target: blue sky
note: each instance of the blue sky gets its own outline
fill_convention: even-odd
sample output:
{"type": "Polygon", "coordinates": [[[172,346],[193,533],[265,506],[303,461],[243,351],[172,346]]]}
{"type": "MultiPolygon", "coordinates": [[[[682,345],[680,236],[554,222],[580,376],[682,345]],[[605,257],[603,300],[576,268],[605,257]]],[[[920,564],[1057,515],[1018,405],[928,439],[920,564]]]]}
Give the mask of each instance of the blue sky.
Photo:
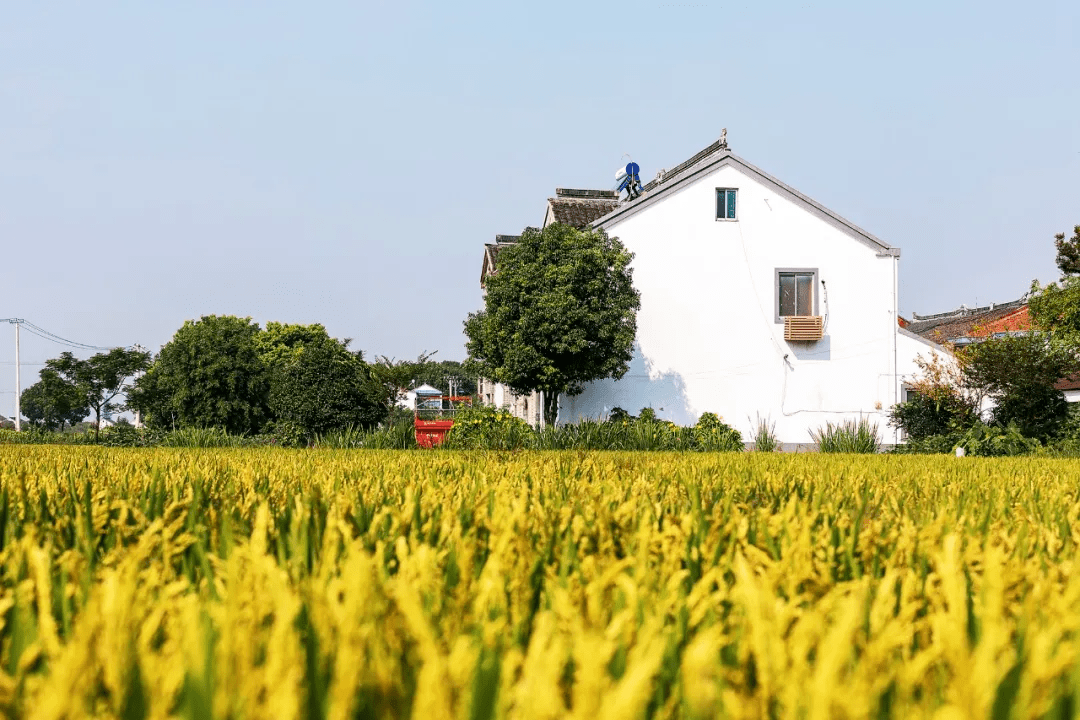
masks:
{"type": "MultiPolygon", "coordinates": [[[[367,353],[406,357],[437,349],[439,358],[463,359],[462,319],[482,303],[478,283],[483,243],[541,221],[545,203],[555,187],[609,187],[622,154],[629,153],[649,178],[710,144],[725,126],[737,154],[901,249],[901,311],[926,313],[1019,297],[1034,279],[1054,280],[1052,236],[1080,222],[1080,2],[877,3],[473,3],[97,2],[5,3],[0,10],[0,317],[24,317],[59,335],[89,344],[161,346],[185,319],[213,313],[249,315],[258,321],[319,322],[367,353]]],[[[0,326],[0,414],[13,410],[13,333],[0,326]]],[[[24,335],[23,360],[38,362],[64,349],[24,335]]],[[[36,365],[23,370],[23,387],[36,379],[36,365]]]]}

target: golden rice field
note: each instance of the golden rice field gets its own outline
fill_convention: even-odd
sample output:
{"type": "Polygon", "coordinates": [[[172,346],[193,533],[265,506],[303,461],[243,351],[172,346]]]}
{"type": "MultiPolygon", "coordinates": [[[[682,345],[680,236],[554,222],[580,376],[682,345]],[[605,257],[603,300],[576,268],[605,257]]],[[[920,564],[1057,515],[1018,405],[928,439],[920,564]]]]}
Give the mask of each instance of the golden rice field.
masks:
{"type": "Polygon", "coordinates": [[[1080,709],[1080,471],[1073,460],[577,453],[461,454],[446,452],[119,449],[0,445],[0,714],[30,718],[463,718],[1004,718],[1075,717],[1080,709]]]}

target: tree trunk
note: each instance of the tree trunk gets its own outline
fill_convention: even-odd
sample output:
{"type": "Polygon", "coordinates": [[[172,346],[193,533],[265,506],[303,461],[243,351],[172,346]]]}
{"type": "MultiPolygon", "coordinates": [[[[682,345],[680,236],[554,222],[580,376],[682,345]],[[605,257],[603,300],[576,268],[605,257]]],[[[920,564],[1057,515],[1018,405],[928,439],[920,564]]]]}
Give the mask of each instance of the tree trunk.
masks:
{"type": "Polygon", "coordinates": [[[95,442],[99,441],[100,433],[101,411],[100,405],[95,410],[95,442]]]}
{"type": "Polygon", "coordinates": [[[543,409],[545,426],[552,427],[556,424],[558,411],[558,407],[559,391],[543,391],[543,409]]]}

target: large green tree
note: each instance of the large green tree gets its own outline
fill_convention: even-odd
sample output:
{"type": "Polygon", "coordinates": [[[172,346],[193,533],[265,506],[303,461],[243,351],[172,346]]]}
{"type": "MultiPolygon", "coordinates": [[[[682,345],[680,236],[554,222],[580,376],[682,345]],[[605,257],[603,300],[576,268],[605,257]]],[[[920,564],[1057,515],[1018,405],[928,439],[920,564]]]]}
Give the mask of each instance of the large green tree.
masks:
{"type": "Polygon", "coordinates": [[[1036,281],[1032,284],[1029,302],[1029,309],[1033,325],[1038,329],[1050,333],[1057,339],[1080,348],[1080,273],[1080,226],[1076,226],[1073,238],[1066,240],[1064,232],[1055,235],[1056,263],[1063,274],[1059,281],[1042,286],[1036,281]]]}
{"type": "Polygon", "coordinates": [[[348,351],[349,341],[331,338],[321,324],[299,325],[270,322],[256,340],[263,361],[270,373],[269,408],[275,420],[292,423],[302,428],[309,438],[332,429],[353,426],[370,427],[384,418],[387,411],[378,397],[372,397],[369,391],[369,369],[360,354],[348,351]]]}
{"type": "Polygon", "coordinates": [[[374,362],[369,364],[366,385],[366,393],[384,408],[388,415],[397,403],[404,398],[408,389],[422,382],[418,381],[423,369],[429,364],[432,353],[423,352],[415,361],[407,360],[398,360],[384,356],[377,356],[374,362]]]}
{"type": "MultiPolygon", "coordinates": [[[[102,417],[125,408],[124,404],[115,400],[131,390],[129,382],[136,373],[147,368],[151,355],[146,351],[123,348],[115,348],[107,352],[97,354],[87,359],[76,358],[71,352],[64,352],[58,357],[46,361],[45,370],[49,372],[49,380],[43,389],[56,393],[52,399],[55,409],[59,410],[77,394],[83,399],[79,404],[94,414],[95,437],[99,434],[102,417]]],[[[76,408],[72,406],[72,415],[76,408]]]]}
{"type": "Polygon", "coordinates": [[[261,328],[249,318],[209,315],[195,321],[187,321],[161,350],[146,374],[139,378],[129,396],[129,406],[142,412],[147,423],[156,427],[219,427],[236,434],[258,432],[271,417],[268,402],[270,378],[257,341],[261,328]]]}
{"type": "Polygon", "coordinates": [[[1080,277],[1071,277],[1065,276],[1059,281],[1041,287],[1037,282],[1033,284],[1028,304],[1032,323],[1035,328],[1050,333],[1055,337],[1080,349],[1080,277]]]}
{"type": "Polygon", "coordinates": [[[499,254],[497,272],[487,279],[484,310],[470,314],[465,323],[470,364],[477,372],[522,393],[541,391],[545,393],[545,419],[550,423],[556,420],[559,393],[579,394],[585,383],[605,378],[620,378],[627,372],[633,353],[639,296],[632,282],[632,253],[602,230],[581,230],[555,222],[542,230],[526,229],[517,243],[499,254]]]}
{"type": "Polygon", "coordinates": [[[1037,331],[1021,336],[992,339],[969,346],[958,352],[964,383],[967,387],[994,400],[993,421],[1003,426],[1014,423],[1025,436],[1045,439],[1055,434],[1068,413],[1068,405],[1062,392],[1053,387],[1059,379],[1080,371],[1080,360],[1074,347],[1055,338],[1050,334],[1037,331]]]}
{"type": "Polygon", "coordinates": [[[83,420],[89,413],[90,409],[84,393],[76,386],[62,377],[54,370],[47,367],[39,373],[39,381],[23,391],[21,395],[21,411],[30,422],[50,430],[60,430],[67,424],[73,425],[83,420]]]}
{"type": "Polygon", "coordinates": [[[1080,275],[1080,225],[1074,226],[1074,236],[1066,241],[1065,233],[1060,233],[1055,236],[1055,246],[1057,251],[1056,264],[1064,276],[1071,276],[1080,275]]]}

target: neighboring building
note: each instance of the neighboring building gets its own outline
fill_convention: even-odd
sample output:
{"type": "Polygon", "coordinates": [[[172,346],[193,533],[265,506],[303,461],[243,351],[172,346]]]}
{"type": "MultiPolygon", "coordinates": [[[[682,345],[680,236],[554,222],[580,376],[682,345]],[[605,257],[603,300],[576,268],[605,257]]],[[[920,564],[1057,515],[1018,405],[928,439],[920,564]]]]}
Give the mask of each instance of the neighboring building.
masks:
{"type": "Polygon", "coordinates": [[[521,236],[501,235],[496,235],[496,239],[495,243],[485,244],[485,248],[482,269],[480,277],[480,284],[483,289],[487,275],[494,273],[499,252],[507,247],[516,243],[521,236]]]}
{"type": "MultiPolygon", "coordinates": [[[[981,341],[987,338],[1022,335],[1031,330],[1031,320],[1026,296],[1010,302],[972,308],[963,307],[948,312],[924,316],[914,315],[908,327],[921,336],[936,343],[960,347],[981,341]]],[[[1068,402],[1080,402],[1080,375],[1060,379],[1054,387],[1062,392],[1068,402]]]]}
{"type": "Polygon", "coordinates": [[[618,196],[613,190],[588,190],[556,188],[556,197],[549,199],[542,228],[556,222],[582,229],[616,209],[619,205],[618,196]]]}
{"type": "Polygon", "coordinates": [[[505,386],[487,379],[482,378],[478,380],[477,394],[482,404],[506,409],[515,417],[521,418],[534,427],[542,427],[542,393],[536,392],[525,395],[518,395],[505,386]]]}
{"type": "Polygon", "coordinates": [[[914,313],[907,329],[930,341],[940,344],[948,343],[957,346],[962,346],[990,337],[1000,337],[1006,334],[1026,333],[1031,328],[1026,295],[1018,300],[981,307],[969,308],[964,306],[948,312],[922,316],[914,313]]]}
{"type": "Polygon", "coordinates": [[[1062,391],[1067,402],[1080,402],[1080,375],[1075,375],[1058,381],[1055,385],[1055,389],[1062,391]]]}
{"type": "MultiPolygon", "coordinates": [[[[879,424],[882,443],[899,439],[887,422],[888,409],[902,398],[904,379],[917,372],[916,356],[944,350],[940,345],[899,326],[897,307],[899,251],[732,153],[723,139],[645,185],[641,197],[622,203],[599,191],[559,191],[548,202],[545,225],[575,211],[575,224],[604,229],[634,253],[634,283],[641,295],[636,351],[628,373],[622,379],[590,383],[581,395],[560,397],[559,423],[606,416],[617,406],[634,413],[651,406],[659,417],[690,425],[705,411],[717,412],[749,439],[759,417],[775,423],[776,436],[788,446],[811,443],[811,432],[827,423],[866,417],[879,424]]],[[[499,385],[482,382],[481,400],[500,406],[499,385]]],[[[498,244],[486,246],[482,279],[494,271],[498,244]]]]}
{"type": "Polygon", "coordinates": [[[410,410],[425,409],[437,409],[441,408],[443,395],[442,391],[427,384],[422,384],[416,388],[406,391],[396,404],[400,407],[410,410]]]}

